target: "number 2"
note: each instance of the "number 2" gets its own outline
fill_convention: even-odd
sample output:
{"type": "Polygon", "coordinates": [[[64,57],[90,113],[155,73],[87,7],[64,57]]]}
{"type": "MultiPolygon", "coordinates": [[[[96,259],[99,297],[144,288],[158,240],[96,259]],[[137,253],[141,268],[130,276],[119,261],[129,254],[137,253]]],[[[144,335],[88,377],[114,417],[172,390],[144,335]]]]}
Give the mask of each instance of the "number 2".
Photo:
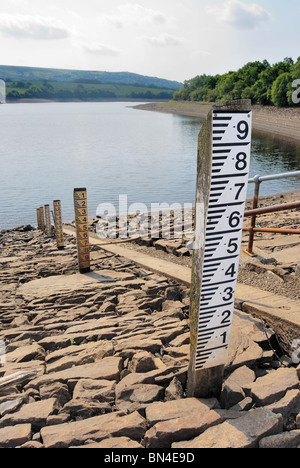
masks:
{"type": "Polygon", "coordinates": [[[221,320],[221,324],[225,324],[230,323],[230,321],[229,317],[231,316],[231,312],[229,310],[225,310],[222,314],[223,318],[224,317],[222,321],[221,320]]]}

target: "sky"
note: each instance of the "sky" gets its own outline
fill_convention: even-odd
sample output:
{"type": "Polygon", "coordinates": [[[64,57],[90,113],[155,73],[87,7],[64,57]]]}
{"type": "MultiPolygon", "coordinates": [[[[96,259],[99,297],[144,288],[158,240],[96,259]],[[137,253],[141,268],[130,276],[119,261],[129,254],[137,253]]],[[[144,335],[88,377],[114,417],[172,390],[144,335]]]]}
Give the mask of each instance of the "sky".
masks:
{"type": "Polygon", "coordinates": [[[183,82],[201,74],[221,74],[231,70],[236,70],[248,62],[267,59],[272,65],[288,56],[296,60],[300,54],[299,39],[300,5],[299,0],[264,0],[256,2],[249,0],[53,0],[0,0],[0,65],[11,65],[106,71],[125,71],[183,82]]]}

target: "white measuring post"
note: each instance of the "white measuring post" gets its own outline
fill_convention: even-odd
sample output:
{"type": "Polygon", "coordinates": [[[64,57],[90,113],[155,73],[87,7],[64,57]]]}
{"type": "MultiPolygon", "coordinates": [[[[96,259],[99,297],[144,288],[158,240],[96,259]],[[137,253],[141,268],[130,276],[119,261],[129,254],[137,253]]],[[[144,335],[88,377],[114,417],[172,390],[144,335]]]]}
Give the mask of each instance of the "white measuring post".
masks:
{"type": "Polygon", "coordinates": [[[55,227],[55,231],[57,244],[57,248],[60,250],[64,249],[64,244],[63,227],[62,220],[61,201],[59,200],[54,200],[53,203],[54,219],[55,227]]]}
{"type": "Polygon", "coordinates": [[[219,396],[221,390],[225,365],[227,361],[234,310],[234,304],[240,253],[243,221],[249,174],[250,162],[252,119],[251,104],[250,100],[237,100],[214,105],[199,134],[197,173],[195,236],[194,242],[190,310],[191,349],[187,391],[189,396],[204,398],[219,396]]]}
{"type": "Polygon", "coordinates": [[[74,205],[75,213],[76,231],[77,243],[78,257],[79,269],[80,273],[85,273],[90,272],[90,248],[89,241],[88,218],[87,195],[87,188],[74,188],[74,205]]]}
{"type": "Polygon", "coordinates": [[[0,104],[5,104],[6,102],[6,84],[4,80],[0,79],[0,104]]]}

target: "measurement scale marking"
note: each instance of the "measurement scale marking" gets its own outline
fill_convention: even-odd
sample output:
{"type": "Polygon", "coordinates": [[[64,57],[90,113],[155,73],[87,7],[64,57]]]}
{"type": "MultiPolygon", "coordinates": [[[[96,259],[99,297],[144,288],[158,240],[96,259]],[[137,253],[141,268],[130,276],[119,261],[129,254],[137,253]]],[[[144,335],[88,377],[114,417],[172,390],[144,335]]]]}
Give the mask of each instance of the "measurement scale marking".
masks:
{"type": "MultiPolygon", "coordinates": [[[[216,175],[212,176],[212,179],[216,184],[215,179],[225,179],[224,181],[223,183],[227,182],[228,183],[229,181],[227,179],[234,177],[244,177],[248,176],[248,173],[243,173],[239,174],[228,174],[216,175]]],[[[217,182],[220,183],[222,182],[217,182]]]]}
{"type": "MultiPolygon", "coordinates": [[[[232,150],[230,149],[213,149],[213,154],[218,154],[231,153],[232,150]]],[[[226,156],[228,159],[229,154],[226,156]]],[[[214,160],[214,155],[213,158],[214,160]]]]}
{"type": "Polygon", "coordinates": [[[206,339],[205,337],[208,335],[212,336],[215,330],[227,328],[232,324],[224,324],[226,325],[216,326],[218,327],[213,327],[204,331],[199,332],[199,337],[198,342],[202,341],[201,340],[201,336],[206,339]],[[210,333],[207,333],[208,332],[210,333]]]}
{"type": "Polygon", "coordinates": [[[202,260],[202,277],[200,289],[200,298],[198,322],[198,331],[195,361],[195,369],[208,368],[225,364],[226,360],[225,350],[229,348],[229,340],[234,307],[235,286],[237,281],[241,240],[242,222],[245,206],[248,180],[251,139],[251,112],[240,112],[218,111],[213,111],[212,124],[211,150],[212,154],[211,165],[211,175],[205,234],[205,242],[202,260]]]}
{"type": "MultiPolygon", "coordinates": [[[[230,121],[232,120],[232,117],[219,117],[215,115],[214,115],[213,119],[215,120],[219,120],[230,121]]],[[[220,114],[220,111],[219,112],[220,114]]]]}

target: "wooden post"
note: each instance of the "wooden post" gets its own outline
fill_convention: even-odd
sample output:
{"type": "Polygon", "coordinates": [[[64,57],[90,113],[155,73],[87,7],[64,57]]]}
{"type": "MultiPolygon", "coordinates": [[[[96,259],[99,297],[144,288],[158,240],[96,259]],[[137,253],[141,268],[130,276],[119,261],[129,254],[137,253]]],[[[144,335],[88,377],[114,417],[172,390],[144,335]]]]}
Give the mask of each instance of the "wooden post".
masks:
{"type": "Polygon", "coordinates": [[[46,223],[45,232],[48,237],[50,237],[52,234],[51,218],[50,213],[50,207],[49,205],[45,205],[44,207],[45,211],[45,217],[46,223]]]}
{"type": "Polygon", "coordinates": [[[45,224],[44,209],[43,207],[40,207],[40,214],[41,228],[44,233],[45,230],[45,224]]]}
{"type": "Polygon", "coordinates": [[[78,257],[79,269],[80,273],[86,273],[90,271],[90,248],[89,241],[88,218],[87,197],[87,193],[86,188],[74,188],[74,205],[75,213],[76,231],[77,243],[78,257]]]}
{"type": "Polygon", "coordinates": [[[190,329],[191,337],[190,364],[188,374],[187,395],[201,398],[218,397],[221,391],[225,364],[227,360],[234,305],[234,298],[239,262],[243,220],[249,173],[251,138],[251,103],[248,99],[247,100],[229,101],[213,106],[199,134],[197,172],[195,233],[192,272],[190,307],[190,329]]]}
{"type": "Polygon", "coordinates": [[[37,226],[40,231],[41,229],[41,215],[40,208],[39,208],[36,210],[37,214],[37,226]]]}
{"type": "Polygon", "coordinates": [[[53,204],[54,212],[55,233],[56,233],[57,248],[61,250],[64,249],[64,245],[63,228],[62,220],[61,201],[59,200],[54,200],[53,204]]]}

